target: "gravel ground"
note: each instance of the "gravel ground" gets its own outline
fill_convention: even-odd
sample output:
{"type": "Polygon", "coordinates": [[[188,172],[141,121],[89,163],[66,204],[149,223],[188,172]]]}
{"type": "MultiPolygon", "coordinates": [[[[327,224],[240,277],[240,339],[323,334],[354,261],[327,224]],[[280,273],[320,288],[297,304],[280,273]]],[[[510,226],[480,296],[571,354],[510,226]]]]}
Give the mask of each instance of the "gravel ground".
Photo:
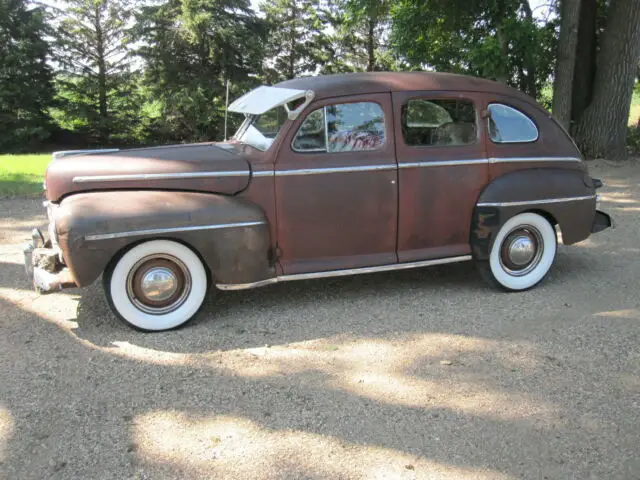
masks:
{"type": "Polygon", "coordinates": [[[640,479],[640,214],[640,167],[599,164],[592,166],[592,173],[606,180],[604,209],[613,215],[618,226],[576,246],[561,247],[548,281],[532,291],[516,294],[497,293],[484,285],[470,263],[429,269],[276,285],[257,290],[215,295],[187,328],[160,334],[140,334],[119,323],[110,313],[99,286],[38,297],[23,278],[20,248],[32,225],[44,223],[39,200],[0,200],[0,477],[14,479],[75,478],[142,478],[323,479],[327,478],[470,479],[640,479]]]}

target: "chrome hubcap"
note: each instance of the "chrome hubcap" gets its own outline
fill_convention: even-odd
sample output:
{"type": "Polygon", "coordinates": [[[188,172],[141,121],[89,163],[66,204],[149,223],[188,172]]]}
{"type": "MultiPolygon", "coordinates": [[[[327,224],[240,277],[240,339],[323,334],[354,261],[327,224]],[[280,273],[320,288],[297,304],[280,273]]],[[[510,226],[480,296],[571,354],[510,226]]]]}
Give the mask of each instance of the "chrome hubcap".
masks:
{"type": "Polygon", "coordinates": [[[518,227],[510,232],[505,238],[501,245],[500,258],[501,265],[505,272],[513,276],[523,276],[534,270],[538,265],[542,257],[544,250],[542,235],[535,227],[528,225],[524,225],[518,227]]]}
{"type": "Polygon", "coordinates": [[[518,266],[526,265],[532,260],[535,254],[535,245],[531,238],[527,236],[519,236],[512,240],[508,248],[508,254],[512,263],[518,266]]]}
{"type": "Polygon", "coordinates": [[[131,302],[140,310],[146,313],[157,315],[170,313],[180,307],[190,294],[192,282],[189,271],[182,261],[172,256],[163,254],[154,254],[141,259],[132,267],[127,278],[127,294],[131,302]]]}
{"type": "Polygon", "coordinates": [[[178,281],[176,276],[171,269],[163,267],[156,267],[147,271],[142,278],[141,283],[141,289],[145,297],[154,301],[161,302],[170,298],[176,291],[178,287],[178,281]]]}

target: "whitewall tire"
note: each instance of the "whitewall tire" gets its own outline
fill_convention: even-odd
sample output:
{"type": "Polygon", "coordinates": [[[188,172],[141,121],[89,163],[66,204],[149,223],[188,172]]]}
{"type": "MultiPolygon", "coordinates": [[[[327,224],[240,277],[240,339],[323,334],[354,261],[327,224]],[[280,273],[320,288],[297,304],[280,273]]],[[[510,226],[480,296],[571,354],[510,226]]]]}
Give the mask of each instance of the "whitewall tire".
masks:
{"type": "Polygon", "coordinates": [[[202,305],[208,289],[207,272],[199,257],[189,248],[181,243],[165,240],[152,240],[134,246],[109,266],[104,275],[103,281],[108,302],[114,313],[125,323],[137,329],[147,331],[160,331],[175,328],[189,321],[198,311],[202,305]]]}
{"type": "Polygon", "coordinates": [[[555,259],[557,248],[557,235],[554,227],[547,219],[537,213],[522,213],[511,218],[499,229],[491,249],[489,261],[480,264],[480,270],[486,280],[504,289],[511,291],[522,291],[533,287],[543,280],[549,271],[555,259]]]}

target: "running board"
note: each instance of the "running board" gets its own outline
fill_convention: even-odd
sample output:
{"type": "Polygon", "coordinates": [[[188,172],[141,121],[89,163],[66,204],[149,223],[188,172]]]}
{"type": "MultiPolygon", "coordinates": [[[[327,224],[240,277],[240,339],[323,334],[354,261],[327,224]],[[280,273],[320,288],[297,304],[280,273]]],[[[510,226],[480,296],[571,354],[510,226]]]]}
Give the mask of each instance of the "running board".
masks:
{"type": "Polygon", "coordinates": [[[221,290],[241,290],[255,288],[281,282],[347,276],[372,273],[410,269],[468,261],[472,259],[471,255],[460,256],[406,263],[401,263],[381,266],[319,272],[284,275],[250,283],[238,284],[217,284],[216,287],[221,290]]]}

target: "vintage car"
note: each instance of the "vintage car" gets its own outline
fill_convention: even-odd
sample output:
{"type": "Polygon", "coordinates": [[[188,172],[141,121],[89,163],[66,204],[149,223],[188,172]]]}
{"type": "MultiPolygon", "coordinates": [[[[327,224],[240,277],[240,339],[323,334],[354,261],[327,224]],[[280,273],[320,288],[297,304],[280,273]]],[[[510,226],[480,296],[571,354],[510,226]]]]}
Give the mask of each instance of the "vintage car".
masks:
{"type": "Polygon", "coordinates": [[[232,103],[228,109],[246,117],[231,141],[137,149],[58,152],[48,168],[45,184],[49,222],[48,236],[35,229],[31,244],[25,248],[25,264],[38,290],[46,292],[70,286],[85,287],[102,276],[108,302],[119,319],[140,330],[164,330],[180,326],[197,313],[211,285],[220,290],[246,289],[286,281],[396,270],[474,260],[486,280],[509,291],[521,291],[535,286],[546,276],[556,256],[558,230],[564,244],[572,244],[612,225],[610,216],[597,210],[596,189],[603,183],[591,177],[574,142],[551,116],[526,95],[493,81],[457,75],[418,72],[414,73],[365,73],[301,78],[257,88],[232,103]]]}

